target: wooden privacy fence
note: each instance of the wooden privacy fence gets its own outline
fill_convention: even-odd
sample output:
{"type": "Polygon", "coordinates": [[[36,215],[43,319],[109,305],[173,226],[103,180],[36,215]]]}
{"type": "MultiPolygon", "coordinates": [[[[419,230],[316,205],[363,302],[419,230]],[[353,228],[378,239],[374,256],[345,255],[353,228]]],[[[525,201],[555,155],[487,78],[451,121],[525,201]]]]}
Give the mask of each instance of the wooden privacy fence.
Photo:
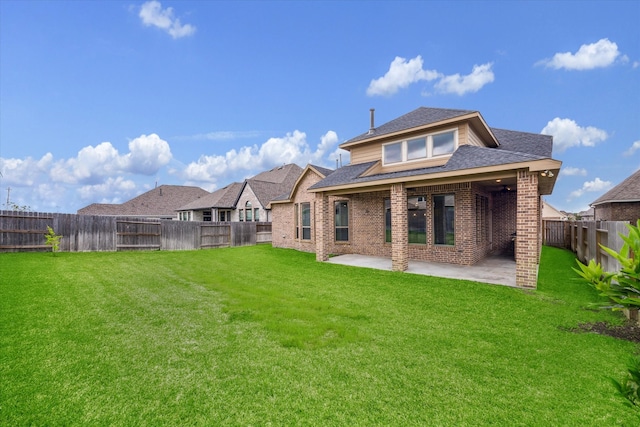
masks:
{"type": "Polygon", "coordinates": [[[33,251],[45,251],[52,250],[45,243],[44,235],[49,225],[57,235],[62,235],[59,250],[65,252],[111,251],[128,250],[187,250],[252,245],[271,242],[271,223],[241,222],[201,222],[162,220],[130,217],[97,216],[13,211],[0,211],[0,252],[33,251]]]}
{"type": "Polygon", "coordinates": [[[619,252],[623,244],[620,234],[627,235],[629,231],[626,225],[627,221],[553,221],[543,220],[543,241],[545,245],[561,247],[572,250],[580,261],[587,263],[592,259],[601,264],[604,270],[610,272],[618,271],[621,267],[617,261],[600,248],[600,244],[619,252]]]}

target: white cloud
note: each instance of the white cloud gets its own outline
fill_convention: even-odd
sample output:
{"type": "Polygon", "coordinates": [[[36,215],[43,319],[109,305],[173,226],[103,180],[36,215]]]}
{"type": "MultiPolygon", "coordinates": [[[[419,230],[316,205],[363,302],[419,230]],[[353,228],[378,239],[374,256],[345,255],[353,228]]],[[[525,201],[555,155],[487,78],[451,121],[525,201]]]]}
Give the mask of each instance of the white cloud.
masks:
{"type": "Polygon", "coordinates": [[[191,35],[195,33],[196,27],[189,24],[183,25],[178,18],[175,18],[173,14],[173,8],[169,7],[163,10],[160,2],[153,0],[144,3],[140,9],[139,16],[145,26],[154,26],[165,31],[175,39],[191,35]]]}
{"type": "Polygon", "coordinates": [[[436,84],[435,87],[440,93],[454,93],[461,96],[469,92],[473,93],[478,91],[485,85],[494,81],[495,77],[492,68],[493,63],[486,63],[488,64],[474,65],[471,73],[463,76],[456,74],[442,77],[436,84]]]}
{"type": "Polygon", "coordinates": [[[422,56],[418,56],[407,61],[404,57],[397,57],[392,61],[386,74],[380,78],[371,80],[367,92],[368,97],[380,95],[387,96],[397,93],[399,89],[403,89],[416,82],[438,80],[434,86],[438,92],[447,94],[452,93],[460,95],[477,91],[487,84],[493,82],[495,78],[492,68],[493,64],[489,63],[474,66],[471,73],[466,75],[454,74],[446,76],[435,70],[424,70],[422,56]]]}
{"type": "Polygon", "coordinates": [[[385,75],[377,79],[372,79],[367,90],[367,96],[386,95],[393,95],[400,89],[408,87],[410,84],[425,80],[428,81],[441,77],[439,73],[433,70],[423,70],[423,58],[420,55],[407,61],[405,58],[397,57],[391,62],[389,69],[385,75]]]}
{"type": "Polygon", "coordinates": [[[23,159],[10,158],[6,159],[0,157],[0,172],[2,173],[3,181],[6,185],[25,186],[32,186],[41,174],[46,172],[52,164],[53,156],[51,153],[46,153],[41,159],[37,160],[30,157],[23,159]]]}
{"type": "MultiPolygon", "coordinates": [[[[570,52],[557,53],[550,59],[545,59],[538,62],[539,65],[544,65],[548,68],[574,70],[586,70],[607,67],[613,64],[621,54],[616,43],[612,42],[606,38],[591,44],[583,44],[575,54],[570,52]]],[[[625,62],[629,60],[624,54],[620,59],[625,62]]]]}
{"type": "Polygon", "coordinates": [[[129,199],[136,192],[136,185],[132,180],[128,180],[120,176],[116,177],[110,177],[101,183],[93,185],[86,185],[81,187],[76,191],[82,200],[100,200],[99,203],[121,203],[129,199]]]}
{"type": "Polygon", "coordinates": [[[605,131],[591,126],[585,127],[581,127],[573,120],[565,118],[563,119],[557,117],[548,122],[546,126],[542,129],[541,133],[547,135],[551,135],[554,139],[553,143],[555,148],[558,152],[562,152],[568,148],[574,146],[593,146],[597,143],[606,140],[609,136],[605,131]]]}
{"type": "Polygon", "coordinates": [[[256,145],[243,147],[238,150],[233,149],[222,155],[203,155],[195,162],[190,163],[184,170],[184,177],[191,182],[216,182],[220,179],[224,179],[226,184],[229,176],[245,171],[252,172],[268,169],[280,164],[296,163],[303,166],[309,163],[329,164],[336,159],[328,157],[335,153],[329,152],[338,144],[338,135],[333,131],[329,131],[321,137],[320,141],[315,150],[311,149],[304,132],[296,130],[281,137],[271,137],[259,147],[256,145]]]}
{"type": "Polygon", "coordinates": [[[71,184],[98,184],[104,177],[126,173],[148,175],[152,175],[171,161],[172,155],[168,143],[155,134],[143,135],[129,142],[130,152],[124,155],[120,155],[117,149],[109,142],[103,142],[94,147],[88,146],[81,149],[78,153],[77,157],[59,161],[54,164],[50,171],[50,175],[53,181],[71,184]]]}
{"type": "Polygon", "coordinates": [[[636,140],[629,149],[624,152],[625,157],[626,156],[630,156],[633,155],[636,151],[640,150],[640,140],[636,140]]]}
{"type": "Polygon", "coordinates": [[[586,176],[587,174],[587,170],[583,168],[581,168],[566,166],[568,167],[562,167],[560,171],[560,175],[571,176],[586,176]]]}
{"type": "Polygon", "coordinates": [[[167,165],[172,158],[172,154],[168,143],[160,138],[157,134],[152,134],[148,135],[142,135],[129,143],[129,148],[130,152],[125,157],[123,171],[135,174],[151,175],[157,172],[161,167],[167,165]]]}
{"type": "Polygon", "coordinates": [[[602,181],[600,178],[596,177],[595,180],[591,181],[584,182],[582,188],[571,192],[569,196],[569,200],[580,197],[587,192],[597,192],[607,190],[611,188],[612,184],[610,181],[602,181]]]}

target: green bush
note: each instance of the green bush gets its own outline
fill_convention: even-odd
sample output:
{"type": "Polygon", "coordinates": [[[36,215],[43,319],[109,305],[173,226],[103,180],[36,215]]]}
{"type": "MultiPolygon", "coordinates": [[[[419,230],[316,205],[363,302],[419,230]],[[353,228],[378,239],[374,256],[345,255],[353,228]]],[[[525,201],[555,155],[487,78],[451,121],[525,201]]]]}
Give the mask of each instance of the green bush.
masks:
{"type": "Polygon", "coordinates": [[[640,218],[636,225],[627,225],[629,232],[628,236],[620,235],[624,243],[618,252],[602,245],[600,247],[620,263],[621,268],[618,272],[612,273],[604,272],[601,265],[592,260],[586,265],[577,260],[579,269],[573,269],[599,292],[601,296],[607,297],[614,305],[606,306],[615,310],[640,308],[640,218]]]}
{"type": "Polygon", "coordinates": [[[47,233],[44,235],[46,240],[46,245],[51,246],[52,250],[54,254],[58,251],[59,247],[60,241],[62,237],[61,235],[56,235],[53,229],[49,226],[47,226],[47,233]]]}

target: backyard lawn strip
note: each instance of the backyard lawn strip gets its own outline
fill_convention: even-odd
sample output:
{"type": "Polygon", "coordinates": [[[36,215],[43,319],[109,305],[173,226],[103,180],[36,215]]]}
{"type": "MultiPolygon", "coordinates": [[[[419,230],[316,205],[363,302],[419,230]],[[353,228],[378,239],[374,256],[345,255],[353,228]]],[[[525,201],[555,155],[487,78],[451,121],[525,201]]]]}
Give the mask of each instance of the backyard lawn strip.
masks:
{"type": "Polygon", "coordinates": [[[570,252],[544,247],[538,291],[529,291],[469,282],[315,262],[315,255],[263,246],[180,252],[18,254],[0,254],[0,425],[212,425],[488,425],[638,425],[637,413],[615,394],[608,377],[620,378],[638,345],[610,337],[567,330],[581,323],[601,321],[622,323],[620,315],[585,308],[598,297],[570,269],[574,262],[570,252]]]}

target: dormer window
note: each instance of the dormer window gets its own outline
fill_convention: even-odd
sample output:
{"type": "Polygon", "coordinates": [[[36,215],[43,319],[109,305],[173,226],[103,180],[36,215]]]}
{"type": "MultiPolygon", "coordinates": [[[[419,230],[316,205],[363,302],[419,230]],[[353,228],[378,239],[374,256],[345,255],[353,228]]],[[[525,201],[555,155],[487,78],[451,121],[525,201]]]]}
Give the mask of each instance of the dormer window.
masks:
{"type": "Polygon", "coordinates": [[[383,164],[387,165],[404,162],[420,160],[446,155],[452,154],[457,145],[457,130],[453,129],[431,134],[416,138],[385,144],[383,146],[383,164]]]}

